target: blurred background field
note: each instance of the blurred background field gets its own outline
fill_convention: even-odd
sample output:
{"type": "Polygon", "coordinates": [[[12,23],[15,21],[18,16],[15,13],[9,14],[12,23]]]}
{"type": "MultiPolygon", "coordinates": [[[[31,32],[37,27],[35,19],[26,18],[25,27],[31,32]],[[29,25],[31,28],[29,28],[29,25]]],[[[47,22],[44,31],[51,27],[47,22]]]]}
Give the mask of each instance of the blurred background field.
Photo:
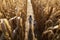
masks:
{"type": "Polygon", "coordinates": [[[60,0],[0,0],[0,40],[60,40],[60,0]],[[31,20],[31,25],[29,22],[30,20],[29,19],[30,15],[32,19],[31,20]]]}

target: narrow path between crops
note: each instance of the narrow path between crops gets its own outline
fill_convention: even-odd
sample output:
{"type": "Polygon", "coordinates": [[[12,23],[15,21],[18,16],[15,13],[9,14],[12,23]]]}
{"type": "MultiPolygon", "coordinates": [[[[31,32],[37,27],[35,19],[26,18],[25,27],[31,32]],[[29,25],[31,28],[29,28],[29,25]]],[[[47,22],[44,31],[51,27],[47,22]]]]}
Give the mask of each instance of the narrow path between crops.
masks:
{"type": "Polygon", "coordinates": [[[36,40],[34,33],[34,24],[33,26],[34,21],[34,17],[33,10],[31,2],[31,0],[27,0],[27,18],[25,28],[25,40],[36,40]],[[32,24],[30,26],[29,22],[29,18],[30,14],[32,17],[32,24]]]}

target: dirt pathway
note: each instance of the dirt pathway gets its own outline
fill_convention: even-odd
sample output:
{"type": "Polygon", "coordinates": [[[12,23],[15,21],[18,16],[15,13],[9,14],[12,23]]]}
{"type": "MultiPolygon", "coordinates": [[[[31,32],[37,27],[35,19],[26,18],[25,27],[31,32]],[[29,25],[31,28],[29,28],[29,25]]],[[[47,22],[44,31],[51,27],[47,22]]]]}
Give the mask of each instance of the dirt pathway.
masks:
{"type": "Polygon", "coordinates": [[[29,34],[30,36],[29,31],[31,25],[31,28],[32,40],[36,40],[35,36],[34,35],[34,24],[33,26],[34,19],[33,8],[32,7],[31,0],[27,0],[27,18],[25,28],[26,28],[25,31],[25,40],[29,40],[28,37],[29,34]],[[28,21],[30,14],[32,17],[32,23],[29,27],[29,19],[28,21]]]}

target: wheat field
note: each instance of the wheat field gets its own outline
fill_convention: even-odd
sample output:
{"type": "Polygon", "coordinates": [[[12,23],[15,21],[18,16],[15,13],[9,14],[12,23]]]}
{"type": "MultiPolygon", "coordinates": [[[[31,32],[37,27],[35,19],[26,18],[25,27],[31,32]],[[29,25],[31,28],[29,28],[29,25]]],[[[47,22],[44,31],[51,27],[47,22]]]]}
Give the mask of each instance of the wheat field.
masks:
{"type": "Polygon", "coordinates": [[[60,0],[0,0],[0,40],[60,40],[60,0]],[[31,19],[32,20],[29,20],[29,16],[31,19]],[[31,21],[31,23],[28,22],[31,21]]]}

